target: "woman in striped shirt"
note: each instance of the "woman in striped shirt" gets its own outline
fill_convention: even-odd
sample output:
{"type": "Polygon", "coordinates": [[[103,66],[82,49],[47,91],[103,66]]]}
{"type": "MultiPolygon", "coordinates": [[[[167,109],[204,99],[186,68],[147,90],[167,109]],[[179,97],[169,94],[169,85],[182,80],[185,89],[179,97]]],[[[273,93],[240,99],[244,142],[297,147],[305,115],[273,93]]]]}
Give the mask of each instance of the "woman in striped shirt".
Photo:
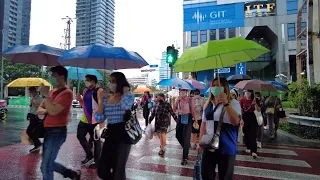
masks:
{"type": "Polygon", "coordinates": [[[125,125],[124,116],[126,111],[131,109],[133,105],[134,101],[134,95],[130,91],[130,86],[124,74],[120,72],[115,72],[110,75],[110,83],[108,86],[112,95],[108,97],[105,91],[100,97],[99,102],[99,106],[98,111],[95,115],[96,120],[100,123],[107,120],[107,137],[104,143],[101,155],[101,159],[98,166],[98,174],[101,179],[116,180],[126,180],[125,170],[126,162],[127,162],[131,147],[130,143],[128,141],[128,136],[125,130],[125,125]]]}

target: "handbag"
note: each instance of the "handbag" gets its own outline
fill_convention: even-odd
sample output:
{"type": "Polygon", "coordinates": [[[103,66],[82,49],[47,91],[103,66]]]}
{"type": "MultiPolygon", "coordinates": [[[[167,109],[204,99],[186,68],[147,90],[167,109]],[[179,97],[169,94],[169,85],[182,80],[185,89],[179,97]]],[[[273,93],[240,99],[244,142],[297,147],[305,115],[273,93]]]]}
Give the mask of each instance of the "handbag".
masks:
{"type": "Polygon", "coordinates": [[[131,110],[126,111],[125,116],[124,114],[125,126],[125,130],[128,137],[129,144],[136,144],[142,137],[142,130],[136,115],[136,112],[133,107],[131,110]]]}
{"type": "MultiPolygon", "coordinates": [[[[35,127],[32,131],[32,133],[35,133],[36,134],[38,138],[43,138],[44,136],[44,122],[48,114],[46,114],[44,118],[43,119],[43,120],[38,119],[40,120],[38,121],[36,126],[35,127]]],[[[52,101],[62,92],[68,88],[63,88],[56,94],[57,95],[53,97],[52,101]]]]}
{"type": "MultiPolygon", "coordinates": [[[[207,134],[202,136],[202,137],[199,144],[201,148],[208,149],[219,149],[219,141],[220,135],[222,124],[223,118],[226,110],[224,106],[221,112],[217,128],[216,132],[217,133],[213,135],[209,135],[207,134]]],[[[213,112],[214,114],[217,108],[220,104],[218,104],[215,108],[213,112]]]]}
{"type": "Polygon", "coordinates": [[[258,125],[261,126],[263,123],[263,117],[261,111],[259,111],[255,110],[254,113],[256,117],[258,125]]]}
{"type": "Polygon", "coordinates": [[[277,113],[278,117],[281,118],[285,118],[286,116],[286,114],[283,108],[279,108],[278,112],[277,113]]]}
{"type": "Polygon", "coordinates": [[[202,180],[201,168],[202,154],[200,151],[197,156],[196,161],[194,166],[193,179],[194,180],[202,180]]]}
{"type": "Polygon", "coordinates": [[[30,113],[28,113],[27,116],[27,121],[28,119],[30,123],[39,123],[37,122],[41,121],[37,115],[30,113]]]}
{"type": "MultiPolygon", "coordinates": [[[[181,124],[187,125],[189,120],[189,114],[182,114],[181,117],[180,121],[181,119],[181,124]]],[[[181,109],[180,100],[178,104],[179,105],[179,109],[181,109]]]]}

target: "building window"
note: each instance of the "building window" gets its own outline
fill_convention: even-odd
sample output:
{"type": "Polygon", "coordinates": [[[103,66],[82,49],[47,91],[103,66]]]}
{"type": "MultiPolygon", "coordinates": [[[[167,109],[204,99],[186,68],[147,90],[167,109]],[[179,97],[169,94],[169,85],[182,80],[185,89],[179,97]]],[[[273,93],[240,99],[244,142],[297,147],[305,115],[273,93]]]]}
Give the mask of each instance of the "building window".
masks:
{"type": "Polygon", "coordinates": [[[294,41],[296,38],[295,27],[295,23],[288,23],[287,27],[288,31],[288,40],[290,41],[294,41]]]}
{"type": "MultiPolygon", "coordinates": [[[[306,27],[306,22],[302,22],[301,25],[301,31],[303,31],[306,27]]],[[[301,36],[301,40],[306,40],[306,36],[301,36]]]]}
{"type": "Polygon", "coordinates": [[[219,29],[219,40],[227,39],[226,38],[226,30],[224,29],[219,29]]]}
{"type": "Polygon", "coordinates": [[[191,34],[191,47],[198,46],[198,32],[196,31],[192,31],[191,34]]]}
{"type": "Polygon", "coordinates": [[[229,38],[233,38],[237,35],[236,34],[235,28],[230,28],[228,29],[229,33],[229,38]]]}
{"type": "Polygon", "coordinates": [[[287,0],[287,12],[288,16],[290,14],[297,14],[298,12],[298,0],[287,0]]]}
{"type": "MultiPolygon", "coordinates": [[[[302,13],[306,13],[307,11],[307,5],[302,11],[302,13]]],[[[303,0],[303,4],[305,1],[307,0],[303,0]]]]}
{"type": "Polygon", "coordinates": [[[201,42],[200,43],[202,44],[206,42],[207,42],[207,31],[206,30],[202,30],[200,33],[200,40],[201,42]]]}
{"type": "Polygon", "coordinates": [[[216,29],[211,29],[210,32],[210,40],[216,40],[216,29]]]}

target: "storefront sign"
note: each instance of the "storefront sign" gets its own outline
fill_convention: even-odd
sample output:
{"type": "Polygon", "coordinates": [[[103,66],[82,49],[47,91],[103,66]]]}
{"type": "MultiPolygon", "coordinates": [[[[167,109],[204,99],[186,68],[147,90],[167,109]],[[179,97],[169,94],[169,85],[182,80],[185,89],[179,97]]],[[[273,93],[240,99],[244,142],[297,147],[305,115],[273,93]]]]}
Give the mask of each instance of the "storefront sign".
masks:
{"type": "Polygon", "coordinates": [[[244,3],[238,3],[236,4],[218,5],[213,5],[197,4],[190,6],[184,6],[184,31],[194,31],[198,30],[217,29],[223,28],[244,27],[244,18],[243,9],[244,3]]]}
{"type": "Polygon", "coordinates": [[[275,11],[276,5],[275,0],[269,0],[267,1],[258,1],[254,2],[246,3],[244,7],[245,15],[246,18],[251,17],[257,17],[274,16],[276,13],[276,9],[275,11]]]}

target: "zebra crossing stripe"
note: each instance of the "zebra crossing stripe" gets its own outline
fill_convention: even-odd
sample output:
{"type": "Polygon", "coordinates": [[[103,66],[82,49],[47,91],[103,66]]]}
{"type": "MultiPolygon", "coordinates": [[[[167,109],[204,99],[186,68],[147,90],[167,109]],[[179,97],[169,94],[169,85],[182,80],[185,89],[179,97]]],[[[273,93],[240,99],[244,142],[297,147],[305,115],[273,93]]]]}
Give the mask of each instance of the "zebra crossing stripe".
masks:
{"type": "MultiPolygon", "coordinates": [[[[318,175],[305,174],[301,173],[282,171],[265,169],[257,168],[245,167],[239,166],[235,166],[234,174],[238,175],[242,175],[256,177],[269,178],[276,179],[280,179],[293,180],[297,179],[312,180],[319,180],[320,176],[318,175]]],[[[184,166],[180,164],[180,160],[172,158],[162,158],[158,156],[144,156],[138,160],[139,163],[154,164],[160,165],[164,165],[168,167],[178,167],[182,168],[193,169],[194,167],[194,161],[188,161],[188,164],[184,166]]]]}
{"type": "Polygon", "coordinates": [[[190,180],[194,179],[192,177],[180,176],[167,174],[155,172],[150,171],[146,171],[130,168],[126,168],[126,176],[131,179],[136,180],[149,180],[153,179],[158,180],[166,180],[170,179],[177,180],[190,180]]]}

